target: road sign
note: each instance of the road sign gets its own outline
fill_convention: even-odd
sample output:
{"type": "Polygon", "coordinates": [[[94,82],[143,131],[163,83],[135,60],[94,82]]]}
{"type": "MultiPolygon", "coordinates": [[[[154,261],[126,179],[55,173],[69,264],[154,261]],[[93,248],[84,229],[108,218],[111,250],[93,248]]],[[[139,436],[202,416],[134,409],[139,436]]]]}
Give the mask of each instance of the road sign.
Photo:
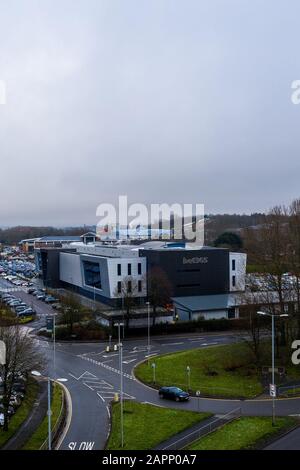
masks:
{"type": "MultiPolygon", "coordinates": [[[[265,375],[272,373],[272,367],[267,366],[263,366],[262,369],[262,373],[265,375]]],[[[285,368],[283,367],[275,367],[274,370],[274,372],[280,375],[284,375],[285,373],[285,368]]]]}
{"type": "Polygon", "coordinates": [[[269,386],[270,396],[272,397],[276,397],[276,385],[274,384],[270,384],[269,386]]]}
{"type": "Polygon", "coordinates": [[[54,324],[53,316],[46,316],[46,328],[47,332],[53,332],[53,328],[54,324]]]}
{"type": "Polygon", "coordinates": [[[196,396],[198,397],[202,394],[201,393],[198,389],[196,392],[196,396]]]}

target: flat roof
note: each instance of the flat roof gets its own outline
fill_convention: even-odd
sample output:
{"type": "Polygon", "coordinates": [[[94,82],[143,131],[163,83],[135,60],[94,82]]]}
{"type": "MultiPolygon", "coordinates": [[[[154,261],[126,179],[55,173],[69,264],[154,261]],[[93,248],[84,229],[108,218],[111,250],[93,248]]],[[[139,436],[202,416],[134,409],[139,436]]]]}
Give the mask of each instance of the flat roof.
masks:
{"type": "Polygon", "coordinates": [[[41,242],[46,241],[81,241],[81,237],[79,236],[45,236],[40,238],[37,240],[41,242]]]}
{"type": "Polygon", "coordinates": [[[186,296],[184,297],[173,297],[172,299],[174,303],[180,306],[189,311],[197,311],[222,310],[227,309],[236,305],[237,305],[236,298],[231,294],[217,294],[215,295],[186,296]]]}

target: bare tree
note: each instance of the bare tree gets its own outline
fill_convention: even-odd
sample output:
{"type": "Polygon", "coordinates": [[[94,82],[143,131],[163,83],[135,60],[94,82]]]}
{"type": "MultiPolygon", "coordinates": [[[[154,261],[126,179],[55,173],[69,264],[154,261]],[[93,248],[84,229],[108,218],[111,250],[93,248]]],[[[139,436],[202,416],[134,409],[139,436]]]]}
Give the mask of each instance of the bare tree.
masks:
{"type": "MultiPolygon", "coordinates": [[[[261,270],[259,291],[261,291],[262,302],[272,313],[279,314],[286,313],[286,305],[290,301],[291,293],[287,286],[283,275],[288,271],[289,263],[289,218],[287,209],[278,205],[269,212],[259,230],[247,230],[247,247],[251,260],[258,264],[261,270]]],[[[287,344],[286,321],[279,321],[277,338],[277,343],[281,343],[282,347],[287,344]]]]}
{"type": "Polygon", "coordinates": [[[14,325],[12,326],[0,327],[0,339],[6,344],[6,362],[2,369],[3,398],[4,412],[4,431],[8,431],[8,410],[12,397],[13,388],[20,375],[27,375],[32,369],[42,369],[44,366],[44,362],[43,357],[35,345],[33,340],[29,335],[28,331],[18,325],[14,325]]]}
{"type": "Polygon", "coordinates": [[[70,293],[62,299],[62,310],[59,318],[61,323],[65,324],[68,328],[70,337],[73,334],[74,324],[80,320],[82,316],[81,313],[81,308],[82,308],[81,304],[73,293],[70,293]]]}
{"type": "Polygon", "coordinates": [[[122,299],[122,307],[124,307],[126,314],[126,328],[128,328],[132,309],[136,303],[136,298],[138,290],[138,285],[136,280],[131,276],[126,276],[121,280],[120,288],[116,287],[114,292],[114,296],[122,299]]]}
{"type": "Polygon", "coordinates": [[[295,337],[299,338],[300,334],[300,199],[295,199],[289,207],[289,253],[288,258],[289,266],[289,270],[292,275],[291,282],[291,286],[293,293],[294,307],[294,311],[293,313],[296,320],[297,330],[293,335],[295,340],[295,337]]]}
{"type": "Polygon", "coordinates": [[[253,354],[257,367],[261,365],[262,356],[265,344],[263,340],[270,335],[270,327],[269,329],[265,318],[263,318],[257,314],[258,306],[262,299],[260,292],[249,292],[243,296],[243,303],[245,304],[240,307],[241,318],[243,322],[243,331],[240,335],[245,343],[253,354]]]}
{"type": "Polygon", "coordinates": [[[172,287],[170,282],[165,272],[158,266],[151,269],[148,274],[148,298],[152,306],[153,310],[153,326],[155,326],[157,306],[165,306],[170,303],[170,299],[172,294],[172,287]]]}

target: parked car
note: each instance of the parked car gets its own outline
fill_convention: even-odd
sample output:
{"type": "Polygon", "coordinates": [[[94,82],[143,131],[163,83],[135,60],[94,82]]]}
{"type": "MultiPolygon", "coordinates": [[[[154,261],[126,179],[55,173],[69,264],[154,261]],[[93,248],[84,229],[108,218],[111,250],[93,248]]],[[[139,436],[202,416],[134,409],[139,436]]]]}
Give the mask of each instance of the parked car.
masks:
{"type": "Polygon", "coordinates": [[[29,308],[24,310],[23,310],[19,312],[17,312],[17,316],[20,317],[27,317],[35,315],[36,312],[33,309],[29,308]]]}
{"type": "Polygon", "coordinates": [[[51,307],[56,310],[61,310],[62,306],[62,305],[58,302],[56,303],[51,304],[51,307]]]}
{"type": "Polygon", "coordinates": [[[161,398],[165,398],[172,399],[178,402],[181,401],[185,401],[189,400],[189,393],[188,393],[177,387],[173,386],[169,387],[161,387],[159,390],[159,397],[161,398]]]}
{"type": "Polygon", "coordinates": [[[48,296],[46,296],[44,300],[45,300],[46,303],[55,303],[59,300],[54,297],[55,296],[50,295],[48,296]]]}
{"type": "Polygon", "coordinates": [[[14,306],[14,311],[17,313],[21,312],[29,308],[26,304],[21,304],[23,305],[19,305],[15,307],[14,306]]]}
{"type": "Polygon", "coordinates": [[[45,294],[41,293],[40,293],[35,297],[39,300],[44,300],[45,298],[45,294]]]}

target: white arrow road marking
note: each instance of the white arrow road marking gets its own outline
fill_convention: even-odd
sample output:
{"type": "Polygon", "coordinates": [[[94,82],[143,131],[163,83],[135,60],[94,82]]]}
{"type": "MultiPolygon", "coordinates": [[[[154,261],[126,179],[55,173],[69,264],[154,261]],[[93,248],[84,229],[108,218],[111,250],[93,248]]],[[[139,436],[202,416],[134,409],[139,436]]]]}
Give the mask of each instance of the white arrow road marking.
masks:
{"type": "Polygon", "coordinates": [[[136,361],[137,359],[138,358],[134,358],[130,360],[123,361],[124,364],[128,364],[136,361]]]}

